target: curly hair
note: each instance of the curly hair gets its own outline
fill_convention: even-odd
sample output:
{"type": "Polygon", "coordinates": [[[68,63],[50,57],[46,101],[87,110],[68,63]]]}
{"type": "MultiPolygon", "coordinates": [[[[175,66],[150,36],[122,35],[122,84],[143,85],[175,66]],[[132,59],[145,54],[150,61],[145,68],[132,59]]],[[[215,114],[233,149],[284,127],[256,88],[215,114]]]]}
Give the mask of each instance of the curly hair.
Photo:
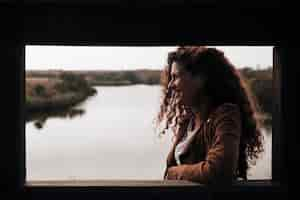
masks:
{"type": "Polygon", "coordinates": [[[223,52],[214,48],[208,48],[204,46],[179,46],[177,50],[168,54],[167,65],[161,74],[162,100],[157,118],[158,125],[164,122],[164,127],[161,133],[162,135],[169,127],[173,130],[174,136],[178,137],[182,136],[179,131],[182,127],[186,127],[188,118],[193,116],[191,110],[183,105],[176,96],[181,95],[170,89],[169,85],[171,78],[171,67],[173,62],[181,63],[185,70],[189,72],[193,75],[199,74],[204,75],[207,79],[206,86],[203,92],[210,98],[212,107],[216,107],[227,102],[233,103],[239,105],[241,113],[242,132],[240,141],[238,166],[236,171],[237,177],[247,180],[247,172],[249,168],[249,164],[254,164],[260,153],[264,151],[263,146],[263,136],[261,132],[261,122],[258,116],[260,109],[256,99],[246,83],[246,80],[225,56],[223,52]]]}

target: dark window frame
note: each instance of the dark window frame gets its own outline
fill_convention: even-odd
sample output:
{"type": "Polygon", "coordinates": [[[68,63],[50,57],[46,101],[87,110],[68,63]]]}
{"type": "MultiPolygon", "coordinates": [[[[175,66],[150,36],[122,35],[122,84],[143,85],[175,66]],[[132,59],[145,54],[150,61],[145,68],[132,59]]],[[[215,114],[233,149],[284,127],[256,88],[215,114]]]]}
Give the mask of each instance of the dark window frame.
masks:
{"type": "MultiPolygon", "coordinates": [[[[23,13],[24,18],[15,20],[16,25],[13,29],[8,31],[9,40],[1,48],[8,50],[6,55],[8,55],[4,63],[12,65],[19,72],[15,74],[16,85],[18,93],[13,95],[17,98],[17,108],[18,117],[16,134],[11,136],[5,136],[8,142],[7,147],[9,152],[14,152],[7,165],[8,173],[3,172],[6,178],[8,191],[24,192],[33,198],[48,195],[49,199],[54,198],[58,195],[71,195],[77,198],[93,195],[113,195],[117,191],[120,196],[124,195],[130,197],[135,194],[142,195],[148,194],[152,197],[174,195],[180,193],[184,194],[193,193],[200,193],[209,198],[216,191],[222,192],[234,191],[248,194],[257,192],[272,193],[276,191],[287,192],[287,143],[287,136],[282,133],[288,129],[287,124],[284,120],[287,116],[287,102],[289,93],[286,89],[289,83],[287,78],[292,70],[292,63],[288,61],[291,50],[284,45],[284,40],[276,34],[273,26],[279,18],[271,19],[268,15],[274,11],[256,8],[257,16],[251,16],[249,9],[245,8],[236,15],[231,14],[225,19],[220,19],[224,13],[222,9],[202,6],[190,7],[182,13],[187,14],[191,11],[206,13],[213,11],[220,13],[211,18],[208,23],[203,24],[204,30],[201,36],[195,34],[191,31],[186,32],[172,28],[176,23],[165,20],[159,21],[159,17],[163,16],[164,8],[167,14],[182,10],[183,6],[166,6],[157,12],[158,17],[151,18],[148,14],[157,10],[155,6],[148,8],[129,8],[134,13],[122,18],[116,16],[117,12],[125,13],[123,9],[127,5],[119,4],[121,6],[101,5],[93,6],[89,5],[82,7],[75,5],[46,5],[27,4],[24,9],[16,7],[9,7],[5,13],[8,17],[13,10],[23,13]],[[89,183],[85,186],[51,186],[47,185],[33,186],[25,183],[25,136],[24,113],[24,95],[25,71],[25,45],[94,45],[98,46],[107,45],[119,45],[146,46],[184,44],[229,45],[268,45],[275,46],[274,50],[273,75],[274,94],[277,98],[274,104],[272,147],[272,181],[250,181],[246,183],[238,183],[232,186],[224,188],[212,188],[202,185],[184,185],[178,186],[174,185],[166,187],[164,183],[136,184],[132,183],[121,185],[101,183],[97,186],[89,183]],[[219,20],[223,23],[227,19],[233,19],[238,16],[242,17],[236,25],[241,28],[245,28],[241,22],[247,22],[250,28],[260,30],[260,35],[253,30],[249,32],[228,30],[220,36],[214,32],[219,30],[211,25],[219,20]],[[135,31],[124,30],[122,37],[114,32],[125,27],[131,28],[135,31]],[[98,19],[102,27],[106,26],[107,30],[103,31],[95,26],[98,19]],[[257,24],[256,19],[260,16],[265,20],[262,24],[257,24]],[[17,36],[18,40],[14,40],[11,33],[17,36]],[[94,13],[99,9],[103,14],[94,13]],[[136,19],[136,14],[140,15],[140,19],[136,19]]],[[[183,22],[189,17],[184,17],[178,22],[183,22]]],[[[194,32],[199,33],[200,29],[195,28],[194,32]]],[[[186,24],[183,28],[189,28],[186,24]]]]}

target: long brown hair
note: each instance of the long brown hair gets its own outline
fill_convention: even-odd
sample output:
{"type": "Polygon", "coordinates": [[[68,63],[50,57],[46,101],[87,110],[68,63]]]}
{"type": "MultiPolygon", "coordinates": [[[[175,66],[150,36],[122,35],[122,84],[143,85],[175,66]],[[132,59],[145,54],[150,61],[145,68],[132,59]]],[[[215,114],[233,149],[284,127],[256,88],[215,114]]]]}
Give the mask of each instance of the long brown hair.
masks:
{"type": "Polygon", "coordinates": [[[186,125],[187,117],[191,111],[186,108],[179,102],[175,101],[176,92],[169,88],[171,67],[173,62],[177,62],[183,65],[184,69],[192,74],[203,74],[207,79],[206,85],[204,92],[211,100],[211,105],[215,108],[220,105],[227,102],[239,105],[241,113],[242,132],[240,141],[238,166],[236,172],[237,176],[247,180],[247,171],[249,167],[249,163],[255,162],[261,152],[263,152],[263,136],[260,130],[261,126],[261,122],[258,117],[259,110],[260,110],[255,97],[251,92],[244,78],[228,59],[225,57],[223,52],[214,48],[209,48],[202,46],[184,46],[176,48],[177,50],[168,54],[168,63],[161,75],[161,82],[163,95],[157,122],[160,124],[164,121],[165,125],[161,133],[164,133],[169,127],[173,129],[175,137],[180,127],[186,125]]]}

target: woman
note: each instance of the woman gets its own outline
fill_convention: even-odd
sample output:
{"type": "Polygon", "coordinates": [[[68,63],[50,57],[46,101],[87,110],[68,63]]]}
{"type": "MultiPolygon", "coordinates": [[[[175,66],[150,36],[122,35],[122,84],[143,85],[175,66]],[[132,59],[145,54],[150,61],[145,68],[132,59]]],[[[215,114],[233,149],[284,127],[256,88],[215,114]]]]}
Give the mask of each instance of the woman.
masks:
{"type": "Polygon", "coordinates": [[[168,54],[168,65],[162,74],[163,98],[158,117],[158,123],[165,121],[165,126],[164,131],[170,127],[174,133],[175,139],[173,146],[167,158],[167,166],[165,171],[164,178],[170,180],[176,179],[193,181],[206,184],[211,184],[228,183],[239,178],[247,180],[247,171],[249,167],[249,162],[254,161],[263,150],[262,142],[263,138],[260,129],[260,124],[256,114],[258,109],[254,99],[241,76],[232,64],[228,60],[221,51],[214,48],[201,47],[178,47],[176,51],[168,54]]]}

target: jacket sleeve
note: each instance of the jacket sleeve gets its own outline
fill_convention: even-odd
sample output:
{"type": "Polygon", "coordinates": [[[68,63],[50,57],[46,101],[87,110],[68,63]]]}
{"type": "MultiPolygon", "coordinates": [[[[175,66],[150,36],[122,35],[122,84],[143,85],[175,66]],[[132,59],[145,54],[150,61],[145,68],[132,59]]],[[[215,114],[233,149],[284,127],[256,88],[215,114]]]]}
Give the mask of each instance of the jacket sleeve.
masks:
{"type": "Polygon", "coordinates": [[[213,140],[212,145],[208,151],[207,155],[205,160],[195,164],[189,164],[181,165],[182,169],[178,175],[179,179],[189,180],[206,184],[207,183],[216,183],[232,181],[234,174],[235,170],[237,166],[239,154],[239,149],[241,130],[241,120],[239,107],[231,104],[228,106],[222,107],[217,114],[218,114],[215,121],[214,119],[215,133],[213,140]]]}

